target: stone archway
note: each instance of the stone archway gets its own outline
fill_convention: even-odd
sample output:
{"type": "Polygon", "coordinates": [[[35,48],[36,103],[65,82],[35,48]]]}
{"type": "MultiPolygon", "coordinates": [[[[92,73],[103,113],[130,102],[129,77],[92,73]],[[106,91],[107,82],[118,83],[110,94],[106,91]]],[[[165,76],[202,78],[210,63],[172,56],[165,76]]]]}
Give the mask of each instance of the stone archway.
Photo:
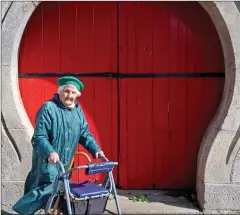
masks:
{"type": "Polygon", "coordinates": [[[219,2],[201,2],[200,4],[203,6],[210,16],[214,24],[219,35],[223,50],[225,62],[225,82],[223,96],[221,103],[214,117],[208,127],[203,138],[199,152],[197,182],[198,200],[201,206],[206,209],[239,210],[240,197],[238,197],[240,192],[240,186],[236,184],[240,182],[239,151],[240,143],[237,139],[239,138],[239,127],[240,117],[238,108],[240,103],[239,100],[240,92],[239,88],[240,72],[240,63],[239,59],[240,49],[240,43],[237,39],[240,33],[240,14],[235,4],[219,2]]]}
{"type": "MultiPolygon", "coordinates": [[[[240,178],[239,154],[240,143],[238,140],[240,118],[238,108],[240,104],[240,41],[236,39],[240,37],[240,14],[234,2],[201,2],[201,4],[209,14],[218,32],[223,49],[225,61],[225,83],[222,101],[203,138],[201,148],[199,152],[197,182],[197,187],[198,199],[202,208],[209,209],[240,210],[240,178]]],[[[30,140],[33,130],[32,126],[24,109],[18,87],[18,50],[23,31],[31,15],[40,2],[2,2],[2,78],[1,82],[2,88],[2,157],[2,204],[3,210],[10,211],[12,203],[16,201],[22,193],[22,187],[30,164],[31,156],[31,149],[30,140]]]]}

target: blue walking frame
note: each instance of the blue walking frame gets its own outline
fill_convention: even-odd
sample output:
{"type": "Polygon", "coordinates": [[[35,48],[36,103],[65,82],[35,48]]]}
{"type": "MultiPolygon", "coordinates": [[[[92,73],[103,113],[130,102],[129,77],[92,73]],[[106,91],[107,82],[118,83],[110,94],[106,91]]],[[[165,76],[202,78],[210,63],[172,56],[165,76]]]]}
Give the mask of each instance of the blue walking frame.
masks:
{"type": "Polygon", "coordinates": [[[68,215],[73,214],[97,214],[102,213],[105,211],[107,203],[109,196],[113,193],[118,213],[118,214],[122,214],[121,211],[119,201],[115,184],[112,171],[114,167],[119,163],[110,161],[106,157],[102,156],[103,162],[92,163],[85,165],[78,166],[65,171],[64,167],[61,161],[56,162],[60,165],[60,170],[58,175],[55,180],[53,187],[53,191],[47,202],[45,209],[45,214],[51,214],[52,206],[57,202],[53,202],[60,198],[58,209],[68,215]],[[70,182],[70,178],[72,171],[78,170],[85,169],[86,175],[90,175],[97,174],[107,173],[102,184],[98,184],[91,182],[87,181],[81,182],[70,182]]]}

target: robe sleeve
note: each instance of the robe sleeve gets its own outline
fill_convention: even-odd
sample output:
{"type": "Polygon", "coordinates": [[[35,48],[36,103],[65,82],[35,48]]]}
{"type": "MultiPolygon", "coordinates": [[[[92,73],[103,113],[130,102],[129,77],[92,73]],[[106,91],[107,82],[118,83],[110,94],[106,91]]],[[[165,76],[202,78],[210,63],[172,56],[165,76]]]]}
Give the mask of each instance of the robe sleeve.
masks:
{"type": "Polygon", "coordinates": [[[36,116],[36,118],[35,122],[36,126],[34,132],[31,142],[33,147],[40,156],[45,160],[47,160],[50,154],[55,151],[50,143],[50,134],[52,123],[52,118],[51,120],[49,109],[46,104],[41,107],[36,116]]]}
{"type": "Polygon", "coordinates": [[[89,129],[89,127],[85,116],[81,108],[80,107],[80,111],[82,120],[82,128],[81,135],[79,141],[82,146],[95,158],[95,153],[102,150],[101,149],[99,145],[98,145],[95,139],[89,129]]]}

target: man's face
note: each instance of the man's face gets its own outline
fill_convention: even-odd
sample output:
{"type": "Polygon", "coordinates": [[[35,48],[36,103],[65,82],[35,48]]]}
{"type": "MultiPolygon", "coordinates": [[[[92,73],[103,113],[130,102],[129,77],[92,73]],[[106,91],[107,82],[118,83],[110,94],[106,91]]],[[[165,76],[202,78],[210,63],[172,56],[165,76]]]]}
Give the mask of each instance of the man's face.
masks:
{"type": "Polygon", "coordinates": [[[76,99],[77,95],[77,91],[75,87],[73,86],[66,86],[62,91],[60,94],[60,99],[64,105],[68,107],[72,106],[74,102],[76,99]]]}

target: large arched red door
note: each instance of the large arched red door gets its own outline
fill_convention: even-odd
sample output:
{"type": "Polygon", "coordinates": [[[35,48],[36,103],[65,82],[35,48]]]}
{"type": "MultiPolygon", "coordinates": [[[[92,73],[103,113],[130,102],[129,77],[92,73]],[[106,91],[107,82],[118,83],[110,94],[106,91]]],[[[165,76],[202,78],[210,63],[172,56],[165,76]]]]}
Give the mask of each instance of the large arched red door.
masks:
{"type": "MultiPolygon", "coordinates": [[[[224,81],[224,67],[221,46],[215,29],[208,15],[198,3],[194,2],[43,2],[38,7],[30,19],[24,32],[20,48],[19,63],[19,79],[21,96],[26,110],[33,125],[36,112],[42,104],[53,96],[57,89],[56,79],[64,74],[72,74],[84,81],[85,88],[79,101],[83,108],[90,126],[90,129],[109,158],[119,162],[119,166],[114,173],[117,184],[123,188],[192,188],[195,184],[198,151],[204,131],[215,112],[221,99],[224,81]]],[[[75,166],[81,161],[76,158],[75,166]]],[[[79,176],[75,175],[73,180],[77,180],[79,176]]]]}

